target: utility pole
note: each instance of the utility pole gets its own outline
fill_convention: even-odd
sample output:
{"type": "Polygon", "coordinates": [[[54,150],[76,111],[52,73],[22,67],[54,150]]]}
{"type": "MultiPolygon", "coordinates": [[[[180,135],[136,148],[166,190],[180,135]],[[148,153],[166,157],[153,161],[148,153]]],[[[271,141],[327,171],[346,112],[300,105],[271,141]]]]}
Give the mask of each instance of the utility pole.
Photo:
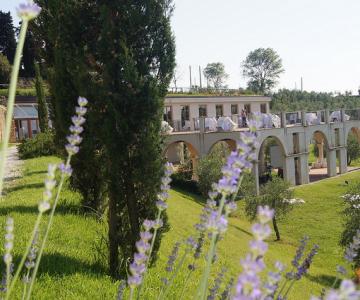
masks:
{"type": "Polygon", "coordinates": [[[190,81],[190,92],[192,89],[192,73],[191,66],[189,66],[190,81]]]}
{"type": "Polygon", "coordinates": [[[303,77],[301,77],[301,92],[303,92],[303,77]]]}
{"type": "Polygon", "coordinates": [[[202,77],[201,70],[201,66],[199,66],[199,77],[200,83],[199,81],[200,89],[202,88],[202,77]]]}

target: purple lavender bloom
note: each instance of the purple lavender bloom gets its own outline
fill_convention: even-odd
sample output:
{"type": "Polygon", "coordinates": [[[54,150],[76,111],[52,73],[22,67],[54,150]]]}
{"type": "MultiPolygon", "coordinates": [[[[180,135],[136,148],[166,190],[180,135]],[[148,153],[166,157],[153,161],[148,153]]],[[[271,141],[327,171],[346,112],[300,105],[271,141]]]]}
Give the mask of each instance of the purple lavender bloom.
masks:
{"type": "Polygon", "coordinates": [[[216,211],[212,211],[209,216],[205,225],[207,230],[212,233],[221,234],[225,232],[227,228],[228,222],[228,221],[224,215],[218,216],[218,212],[216,211]]]}
{"type": "Polygon", "coordinates": [[[86,114],[87,110],[87,108],[82,106],[78,107],[76,107],[76,111],[77,115],[82,116],[84,116],[86,114]]]}
{"type": "Polygon", "coordinates": [[[65,167],[67,166],[63,163],[60,163],[58,167],[59,167],[59,169],[61,172],[62,173],[68,176],[71,176],[72,172],[72,170],[71,166],[65,167]]]}
{"type": "Polygon", "coordinates": [[[296,268],[300,267],[299,266],[299,262],[302,257],[304,253],[305,248],[309,239],[309,237],[305,236],[300,240],[300,244],[296,251],[296,253],[293,260],[292,261],[292,265],[296,268]]]}
{"type": "Polygon", "coordinates": [[[6,229],[5,238],[5,242],[4,246],[5,250],[5,253],[3,258],[6,265],[10,265],[12,262],[12,257],[11,252],[13,248],[14,234],[13,236],[14,224],[14,220],[10,217],[8,217],[6,221],[5,231],[6,229]]]}
{"type": "Polygon", "coordinates": [[[312,249],[308,255],[304,260],[302,264],[298,267],[297,272],[295,275],[295,279],[299,280],[299,278],[300,280],[305,273],[306,275],[307,270],[309,269],[312,262],[314,256],[316,255],[319,248],[319,246],[318,245],[314,245],[312,249]]]}
{"type": "Polygon", "coordinates": [[[270,236],[271,232],[269,225],[265,224],[264,224],[257,223],[252,226],[252,231],[256,240],[263,240],[270,236]]]}
{"type": "Polygon", "coordinates": [[[88,102],[89,101],[85,98],[80,96],[79,98],[78,96],[78,104],[80,107],[84,107],[87,106],[88,102]]]}
{"type": "Polygon", "coordinates": [[[148,256],[143,253],[135,253],[134,256],[134,262],[138,263],[137,264],[143,263],[147,260],[148,256]]]}
{"type": "Polygon", "coordinates": [[[153,235],[148,231],[144,231],[146,232],[140,232],[140,236],[141,240],[145,241],[143,242],[148,242],[152,237],[153,235]]]}
{"type": "Polygon", "coordinates": [[[154,229],[158,229],[162,227],[163,226],[163,222],[160,218],[159,220],[154,221],[153,229],[154,227],[154,229]]]}
{"type": "Polygon", "coordinates": [[[83,127],[74,125],[72,125],[71,127],[70,125],[70,129],[69,127],[71,133],[76,134],[81,134],[83,131],[84,130],[83,127]]]}
{"type": "Polygon", "coordinates": [[[142,275],[145,272],[146,268],[144,264],[137,264],[136,262],[132,262],[134,263],[131,263],[129,268],[131,273],[131,274],[135,275],[138,274],[142,275]]]}
{"type": "Polygon", "coordinates": [[[167,272],[172,272],[173,270],[174,264],[178,256],[179,248],[181,244],[178,242],[176,242],[174,246],[170,255],[169,255],[166,268],[165,268],[167,272]]]}
{"type": "Polygon", "coordinates": [[[207,298],[207,300],[214,300],[217,298],[219,290],[224,278],[225,272],[227,271],[226,268],[222,268],[222,269],[217,276],[214,281],[214,284],[212,288],[210,289],[209,290],[209,294],[207,298]]]}
{"type": "Polygon", "coordinates": [[[73,116],[71,119],[74,125],[76,126],[80,126],[84,124],[86,120],[84,117],[80,116],[76,115],[78,116],[73,116]]]}
{"type": "Polygon", "coordinates": [[[353,263],[354,259],[357,257],[359,249],[360,249],[360,230],[357,230],[357,231],[354,237],[353,238],[353,242],[349,244],[349,245],[345,251],[345,255],[344,256],[346,260],[350,263],[353,263]]]}
{"type": "Polygon", "coordinates": [[[16,8],[18,16],[23,20],[25,21],[29,21],[35,18],[39,15],[41,11],[41,7],[40,7],[32,1],[28,1],[28,3],[21,3],[17,9],[16,8]]]}
{"type": "Polygon", "coordinates": [[[133,289],[140,285],[142,281],[142,276],[140,275],[132,275],[134,276],[129,276],[128,279],[128,285],[129,285],[131,289],[133,289]]]}
{"type": "Polygon", "coordinates": [[[68,136],[67,137],[68,142],[72,145],[78,145],[82,142],[82,138],[78,135],[77,134],[73,134],[68,136]]]}
{"type": "Polygon", "coordinates": [[[269,207],[270,206],[263,206],[265,207],[259,206],[257,212],[258,218],[261,224],[264,224],[269,222],[273,219],[274,215],[274,210],[269,207]]]}
{"type": "Polygon", "coordinates": [[[167,203],[161,200],[158,200],[156,203],[156,205],[159,211],[161,211],[166,210],[168,206],[167,203]]]}
{"type": "Polygon", "coordinates": [[[360,298],[360,291],[357,290],[355,284],[350,280],[343,280],[340,286],[339,290],[335,291],[336,290],[330,290],[326,295],[324,299],[327,300],[355,300],[359,300],[360,298]]]}
{"type": "Polygon", "coordinates": [[[139,253],[145,253],[150,249],[150,245],[146,242],[142,240],[140,240],[136,242],[135,245],[139,253]]]}
{"type": "Polygon", "coordinates": [[[154,226],[154,221],[146,219],[143,222],[143,226],[145,230],[146,231],[150,231],[154,226]]]}
{"type": "Polygon", "coordinates": [[[260,256],[262,256],[267,252],[268,248],[268,244],[261,240],[253,240],[249,242],[250,249],[252,253],[255,257],[260,256]]]}
{"type": "Polygon", "coordinates": [[[65,147],[67,152],[68,152],[69,155],[73,155],[78,153],[79,151],[79,147],[71,144],[67,144],[65,147]]]}

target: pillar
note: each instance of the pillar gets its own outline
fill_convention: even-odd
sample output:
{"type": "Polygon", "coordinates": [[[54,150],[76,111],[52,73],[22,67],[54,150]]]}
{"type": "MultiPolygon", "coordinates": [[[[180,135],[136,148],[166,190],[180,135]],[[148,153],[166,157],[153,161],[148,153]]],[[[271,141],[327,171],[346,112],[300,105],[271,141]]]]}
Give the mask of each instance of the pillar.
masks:
{"type": "Polygon", "coordinates": [[[330,123],[330,116],[329,109],[326,109],[325,112],[325,123],[328,124],[330,123]]]}
{"type": "Polygon", "coordinates": [[[302,126],[306,127],[307,126],[306,115],[306,111],[301,111],[302,126]]]}
{"type": "Polygon", "coordinates": [[[327,168],[328,176],[331,177],[335,176],[337,175],[336,162],[336,150],[332,149],[329,149],[327,153],[327,168]]]}
{"type": "Polygon", "coordinates": [[[258,170],[259,165],[257,161],[253,163],[252,173],[254,177],[255,181],[255,189],[256,195],[259,195],[260,193],[259,176],[259,168],[258,170]]]}
{"type": "Polygon", "coordinates": [[[347,172],[347,149],[344,147],[339,150],[339,170],[340,174],[343,174],[347,172]]]}
{"type": "Polygon", "coordinates": [[[319,154],[317,160],[318,163],[322,166],[323,166],[324,160],[324,142],[322,139],[321,143],[317,143],[317,146],[319,154]]]}
{"type": "Polygon", "coordinates": [[[284,171],[284,180],[288,181],[291,185],[295,185],[296,184],[295,171],[295,164],[294,157],[287,157],[285,158],[284,171]]]}
{"type": "Polygon", "coordinates": [[[299,156],[300,164],[300,184],[305,184],[309,183],[309,173],[308,158],[308,154],[302,154],[299,156]]]}
{"type": "Polygon", "coordinates": [[[197,170],[198,162],[198,157],[196,156],[191,156],[192,165],[193,169],[192,180],[198,180],[198,176],[196,170],[197,170]]]}
{"type": "Polygon", "coordinates": [[[286,114],[285,112],[281,112],[281,128],[286,128],[286,114]]]}

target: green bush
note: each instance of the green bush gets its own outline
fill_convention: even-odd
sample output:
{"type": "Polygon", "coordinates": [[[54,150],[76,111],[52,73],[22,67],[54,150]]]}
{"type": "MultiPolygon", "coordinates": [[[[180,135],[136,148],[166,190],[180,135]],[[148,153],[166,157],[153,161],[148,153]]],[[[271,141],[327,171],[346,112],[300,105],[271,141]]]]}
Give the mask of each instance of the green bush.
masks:
{"type": "Polygon", "coordinates": [[[212,188],[212,184],[218,182],[222,175],[221,170],[222,166],[226,163],[226,158],[230,152],[229,148],[225,142],[220,142],[214,146],[212,150],[208,155],[203,158],[199,160],[198,166],[196,172],[198,177],[198,181],[199,189],[201,193],[204,197],[207,197],[208,193],[212,188]]]}
{"type": "Polygon", "coordinates": [[[4,55],[0,53],[0,83],[5,84],[9,83],[11,68],[10,64],[8,60],[4,55]]]}
{"type": "Polygon", "coordinates": [[[20,159],[24,159],[34,158],[36,157],[53,155],[57,153],[56,148],[54,142],[54,134],[50,131],[46,132],[37,134],[34,138],[29,139],[25,139],[18,147],[20,159]]]}

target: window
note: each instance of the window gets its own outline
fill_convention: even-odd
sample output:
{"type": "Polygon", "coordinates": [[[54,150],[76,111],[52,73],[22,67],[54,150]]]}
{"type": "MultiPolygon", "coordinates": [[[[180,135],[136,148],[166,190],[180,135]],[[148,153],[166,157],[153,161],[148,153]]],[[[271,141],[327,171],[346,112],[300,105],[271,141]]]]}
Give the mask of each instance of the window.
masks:
{"type": "Polygon", "coordinates": [[[164,121],[169,122],[173,121],[172,120],[172,107],[170,106],[165,106],[164,109],[164,121]]]}
{"type": "Polygon", "coordinates": [[[261,113],[267,113],[267,108],[266,103],[262,103],[261,105],[260,103],[260,109],[261,113]]]}
{"type": "Polygon", "coordinates": [[[232,104],[231,107],[231,114],[233,115],[237,115],[238,113],[238,105],[236,104],[232,104]]]}
{"type": "Polygon", "coordinates": [[[183,128],[186,124],[186,121],[189,121],[190,119],[189,106],[181,106],[181,125],[183,128]]]}
{"type": "Polygon", "coordinates": [[[206,105],[199,105],[199,117],[207,117],[207,109],[206,105]]]}
{"type": "Polygon", "coordinates": [[[251,113],[251,104],[246,104],[245,103],[244,108],[247,114],[250,113],[251,113]]]}
{"type": "Polygon", "coordinates": [[[223,116],[223,105],[216,105],[216,117],[220,117],[223,116]]]}

